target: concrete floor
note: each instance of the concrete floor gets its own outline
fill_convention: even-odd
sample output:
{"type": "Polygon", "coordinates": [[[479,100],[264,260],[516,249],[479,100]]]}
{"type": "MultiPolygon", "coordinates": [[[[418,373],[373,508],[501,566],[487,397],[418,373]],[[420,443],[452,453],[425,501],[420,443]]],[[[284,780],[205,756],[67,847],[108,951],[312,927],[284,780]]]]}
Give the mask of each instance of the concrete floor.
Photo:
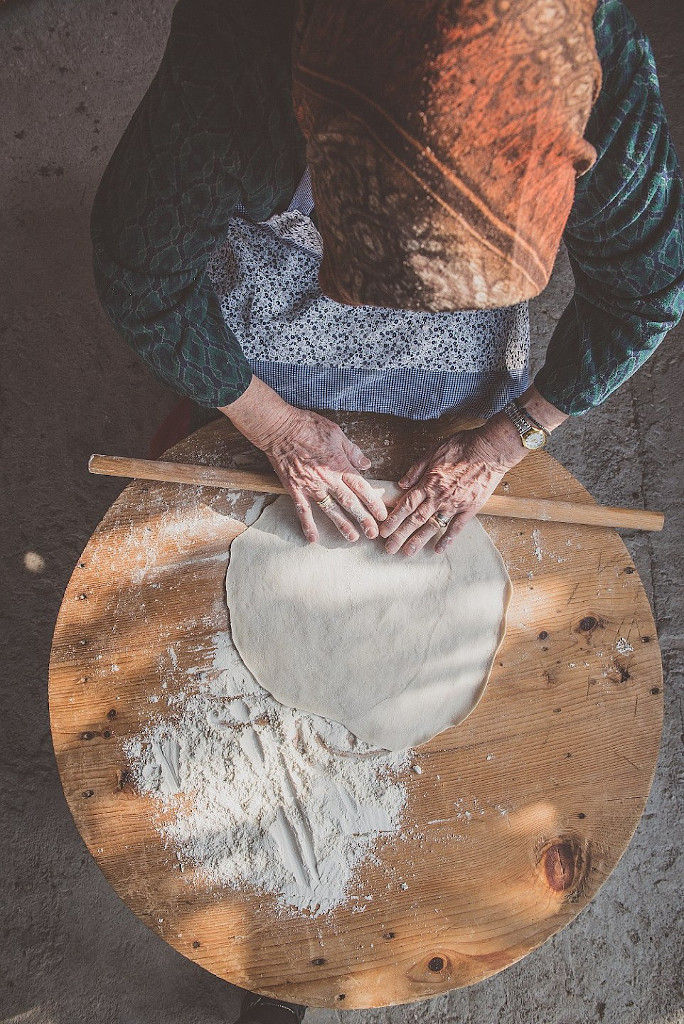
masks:
{"type": "MultiPolygon", "coordinates": [[[[2,425],[7,504],[4,515],[5,677],[2,722],[0,809],[2,938],[0,980],[0,1021],[27,1024],[157,1024],[231,1022],[238,1002],[231,988],[180,956],[147,930],[112,892],[80,840],[63,799],[51,746],[46,699],[47,666],[52,631],[62,593],[75,561],[100,517],[120,489],[117,482],[88,478],[86,459],[93,450],[143,456],[152,431],[175,400],[120,342],[98,307],[91,280],[88,215],[100,173],[161,56],[171,1],[15,0],[0,9],[1,150],[0,154],[2,425]]],[[[569,927],[514,967],[473,988],[409,1008],[363,1013],[310,1013],[311,1024],[339,1018],[355,1022],[449,1022],[453,1024],[670,1024],[684,1019],[681,991],[682,941],[675,928],[681,882],[682,812],[675,786],[682,728],[679,582],[681,558],[678,484],[682,448],[680,331],[674,333],[642,372],[598,412],[568,424],[553,442],[553,451],[602,502],[645,504],[666,510],[669,522],[663,535],[625,537],[655,608],[666,673],[666,720],[657,774],[645,815],[627,852],[596,898],[569,927]]],[[[640,0],[632,7],[653,40],[673,132],[682,146],[684,23],[668,0],[640,0]]],[[[561,257],[551,284],[533,306],[536,359],[573,288],[566,261],[561,257]]]]}

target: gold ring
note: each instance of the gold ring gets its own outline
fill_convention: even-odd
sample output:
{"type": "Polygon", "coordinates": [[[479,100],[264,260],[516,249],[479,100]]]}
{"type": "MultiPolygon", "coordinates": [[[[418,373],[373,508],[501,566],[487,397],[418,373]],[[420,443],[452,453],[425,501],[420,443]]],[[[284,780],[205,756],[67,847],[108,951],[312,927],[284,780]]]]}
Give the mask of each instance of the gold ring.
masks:
{"type": "Polygon", "coordinates": [[[446,529],[449,525],[451,519],[448,518],[438,511],[429,518],[439,529],[446,529]]]}
{"type": "Polygon", "coordinates": [[[322,509],[325,510],[329,508],[335,504],[334,500],[330,494],[326,494],[321,500],[317,501],[318,506],[322,509]]]}

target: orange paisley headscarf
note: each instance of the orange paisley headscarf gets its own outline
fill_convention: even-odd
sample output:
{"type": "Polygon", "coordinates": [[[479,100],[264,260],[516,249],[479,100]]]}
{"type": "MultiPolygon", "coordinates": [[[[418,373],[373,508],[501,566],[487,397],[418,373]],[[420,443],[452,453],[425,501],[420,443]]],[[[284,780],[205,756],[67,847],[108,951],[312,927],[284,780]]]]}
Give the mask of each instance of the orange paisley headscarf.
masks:
{"type": "Polygon", "coordinates": [[[596,0],[300,0],[293,44],[293,101],[306,141],[318,224],[325,248],[319,278],[323,293],[342,303],[434,311],[507,306],[538,294],[547,283],[573,199],[575,178],[592,166],[597,153],[582,135],[602,78],[591,24],[596,0]]]}

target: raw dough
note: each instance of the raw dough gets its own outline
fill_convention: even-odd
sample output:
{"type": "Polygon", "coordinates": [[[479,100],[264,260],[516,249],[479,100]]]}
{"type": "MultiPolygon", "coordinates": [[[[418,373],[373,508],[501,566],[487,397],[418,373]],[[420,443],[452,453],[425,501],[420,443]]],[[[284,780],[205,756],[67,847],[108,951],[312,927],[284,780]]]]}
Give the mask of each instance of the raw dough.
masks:
{"type": "MultiPolygon", "coordinates": [[[[479,523],[473,519],[441,557],[429,547],[411,558],[387,555],[379,541],[346,542],[324,516],[318,516],[320,544],[308,544],[303,537],[290,497],[280,497],[263,511],[259,519],[232,542],[226,585],[233,640],[244,662],[260,684],[281,703],[340,722],[355,735],[375,747],[398,750],[426,741],[448,726],[462,721],[472,710],[482,694],[505,628],[505,615],[510,593],[510,580],[497,549],[479,523]]],[[[383,483],[386,500],[395,485],[383,483]]]]}

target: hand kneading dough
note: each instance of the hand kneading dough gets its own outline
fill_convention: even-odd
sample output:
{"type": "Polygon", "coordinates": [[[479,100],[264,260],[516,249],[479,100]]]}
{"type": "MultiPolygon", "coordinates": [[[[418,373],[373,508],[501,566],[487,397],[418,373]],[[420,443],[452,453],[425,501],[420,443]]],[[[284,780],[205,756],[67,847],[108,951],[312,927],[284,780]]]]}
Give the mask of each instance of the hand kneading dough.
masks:
{"type": "MultiPolygon", "coordinates": [[[[505,616],[510,594],[510,580],[497,549],[479,523],[471,520],[444,555],[436,555],[430,546],[411,558],[385,553],[381,541],[369,541],[362,536],[354,545],[344,540],[324,516],[317,516],[321,543],[309,545],[303,537],[290,497],[280,497],[263,511],[259,519],[232,542],[226,584],[233,640],[244,662],[260,684],[281,703],[341,723],[360,739],[376,747],[396,750],[421,743],[468,716],[482,694],[505,628],[505,616]]],[[[384,483],[387,498],[397,487],[384,483]]]]}

